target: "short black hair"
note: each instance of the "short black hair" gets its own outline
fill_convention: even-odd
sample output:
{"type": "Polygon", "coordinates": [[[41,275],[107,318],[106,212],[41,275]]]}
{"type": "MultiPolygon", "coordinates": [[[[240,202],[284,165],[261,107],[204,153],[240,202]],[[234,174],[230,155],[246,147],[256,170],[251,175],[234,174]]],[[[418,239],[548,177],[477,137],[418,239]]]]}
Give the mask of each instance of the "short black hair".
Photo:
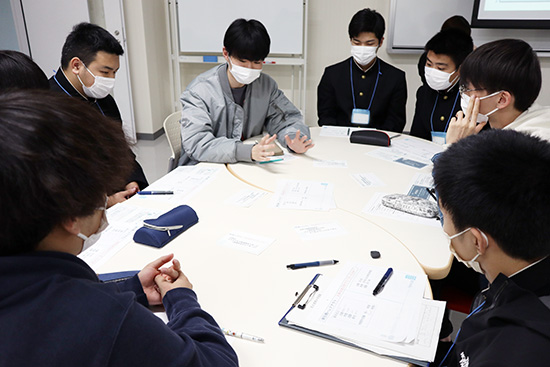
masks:
{"type": "Polygon", "coordinates": [[[13,88],[28,89],[49,89],[49,85],[47,77],[38,65],[28,56],[18,51],[6,50],[0,50],[0,90],[4,90],[13,88]]]}
{"type": "Polygon", "coordinates": [[[434,182],[439,195],[441,205],[451,216],[457,231],[461,231],[469,227],[475,227],[492,236],[503,251],[511,257],[531,261],[550,254],[550,227],[547,222],[550,217],[550,143],[537,137],[512,130],[491,130],[459,140],[440,155],[434,164],[434,182]]]}
{"type": "Polygon", "coordinates": [[[461,68],[461,84],[466,85],[470,83],[475,89],[484,89],[490,94],[502,90],[507,91],[513,95],[515,99],[514,107],[520,111],[525,111],[530,107],[539,95],[542,83],[540,63],[536,54],[528,43],[517,39],[503,39],[484,44],[473,51],[463,62],[461,68]]]}
{"type": "Polygon", "coordinates": [[[449,56],[455,64],[457,68],[461,65],[464,60],[473,50],[473,41],[470,36],[459,30],[450,28],[439,32],[428,41],[425,47],[426,52],[431,51],[439,55],[443,54],[449,56]]]}
{"type": "Polygon", "coordinates": [[[379,42],[383,38],[385,31],[385,23],[384,19],[381,14],[376,11],[369,8],[365,8],[357,12],[352,18],[349,24],[348,28],[348,32],[350,39],[356,37],[361,33],[365,32],[369,32],[374,33],[379,42]]]}
{"type": "Polygon", "coordinates": [[[104,205],[105,195],[124,185],[133,167],[133,158],[119,123],[104,116],[88,104],[74,99],[69,104],[66,96],[52,91],[24,90],[13,90],[3,93],[0,99],[0,135],[5,142],[0,145],[0,256],[4,256],[33,251],[41,240],[51,232],[54,227],[69,219],[91,215],[97,207],[104,205]]]}
{"type": "Polygon", "coordinates": [[[257,61],[264,60],[269,53],[271,40],[265,26],[259,21],[252,19],[248,20],[241,18],[233,21],[227,30],[224,37],[223,44],[229,55],[242,59],[252,61],[257,61]]]}
{"type": "Polygon", "coordinates": [[[74,26],[72,31],[67,37],[62,49],[61,64],[63,70],[67,68],[71,59],[77,56],[86,66],[95,60],[97,52],[101,51],[120,56],[125,52],[119,42],[107,31],[101,27],[94,24],[84,22],[74,26]]]}
{"type": "Polygon", "coordinates": [[[457,29],[470,36],[471,36],[471,27],[469,23],[464,17],[459,15],[455,15],[445,20],[441,27],[441,31],[448,29],[457,29]]]}

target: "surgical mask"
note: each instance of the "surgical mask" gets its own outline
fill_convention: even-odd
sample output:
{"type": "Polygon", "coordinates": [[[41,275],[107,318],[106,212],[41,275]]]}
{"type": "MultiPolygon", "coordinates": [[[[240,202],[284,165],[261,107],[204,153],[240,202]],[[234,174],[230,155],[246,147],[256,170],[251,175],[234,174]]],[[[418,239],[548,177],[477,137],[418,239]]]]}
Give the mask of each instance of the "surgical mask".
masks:
{"type": "Polygon", "coordinates": [[[357,46],[351,45],[351,54],[357,63],[362,66],[369,64],[376,57],[376,53],[379,46],[357,46]]]}
{"type": "Polygon", "coordinates": [[[103,212],[99,228],[93,235],[87,236],[79,232],[76,236],[84,240],[83,245],[81,252],[83,252],[89,248],[93,245],[99,240],[101,236],[101,232],[103,232],[109,225],[106,214],[106,210],[107,200],[104,207],[96,209],[99,210],[103,210],[103,212]]]}
{"type": "Polygon", "coordinates": [[[431,89],[438,91],[445,90],[449,89],[453,84],[455,84],[458,79],[457,77],[455,81],[451,82],[450,78],[456,71],[456,70],[451,73],[449,73],[426,66],[425,67],[425,76],[427,83],[431,89]]]}
{"type": "MultiPolygon", "coordinates": [[[[483,270],[481,268],[480,264],[476,260],[481,254],[479,253],[470,260],[465,260],[461,258],[456,252],[452,244],[451,240],[465,233],[472,229],[470,227],[450,237],[446,232],[443,232],[446,237],[448,238],[449,242],[449,247],[450,251],[458,261],[465,265],[467,268],[471,268],[475,271],[479,273],[483,274],[483,270]]],[[[488,239],[486,235],[481,231],[480,231],[486,242],[488,247],[488,239]]]]}
{"type": "MultiPolygon", "coordinates": [[[[466,111],[469,104],[470,100],[471,97],[469,96],[465,93],[461,93],[461,107],[462,111],[466,111]]],[[[486,114],[484,114],[478,113],[478,115],[476,121],[479,123],[488,121],[488,117],[492,114],[498,110],[498,107],[486,114]]],[[[496,92],[491,94],[483,97],[479,97],[480,101],[494,96],[502,92],[503,91],[498,91],[496,92]]]]}
{"type": "Polygon", "coordinates": [[[105,98],[106,96],[110,94],[114,87],[115,83],[115,79],[111,78],[96,76],[83,64],[86,69],[94,78],[94,83],[89,87],[85,86],[77,73],[77,78],[78,78],[83,88],[85,94],[89,97],[99,99],[105,98]]]}
{"type": "Polygon", "coordinates": [[[240,66],[231,63],[230,58],[228,58],[231,66],[230,71],[233,76],[237,82],[247,85],[251,83],[256,80],[260,76],[262,69],[253,69],[240,66]]]}

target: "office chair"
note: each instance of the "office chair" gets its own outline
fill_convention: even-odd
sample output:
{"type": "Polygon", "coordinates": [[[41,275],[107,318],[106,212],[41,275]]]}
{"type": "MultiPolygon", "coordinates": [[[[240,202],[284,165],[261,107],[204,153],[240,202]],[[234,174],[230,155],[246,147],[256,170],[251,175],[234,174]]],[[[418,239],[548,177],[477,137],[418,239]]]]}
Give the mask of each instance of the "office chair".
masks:
{"type": "Polygon", "coordinates": [[[179,159],[181,155],[182,150],[181,141],[181,126],[180,122],[181,118],[181,111],[178,111],[171,114],[164,120],[163,127],[166,135],[168,139],[169,144],[172,154],[169,159],[168,172],[174,169],[178,164],[179,159]]]}

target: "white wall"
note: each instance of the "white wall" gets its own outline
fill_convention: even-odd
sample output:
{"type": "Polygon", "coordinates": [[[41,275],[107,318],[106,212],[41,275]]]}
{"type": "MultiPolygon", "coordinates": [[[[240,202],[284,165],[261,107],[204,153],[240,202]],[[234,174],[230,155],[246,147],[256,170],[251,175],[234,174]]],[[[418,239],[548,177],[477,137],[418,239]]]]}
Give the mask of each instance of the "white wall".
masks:
{"type": "Polygon", "coordinates": [[[167,24],[165,9],[167,1],[149,0],[124,0],[125,23],[130,63],[130,71],[136,129],[138,137],[142,134],[149,136],[162,130],[162,124],[165,117],[171,112],[170,99],[169,60],[169,46],[166,28],[167,24]]]}
{"type": "MultiPolygon", "coordinates": [[[[159,118],[170,114],[168,71],[169,64],[167,40],[165,32],[166,22],[162,8],[162,2],[155,0],[125,0],[126,22],[128,37],[133,91],[138,133],[152,133],[160,129],[159,118]]],[[[354,13],[363,8],[368,7],[375,9],[383,15],[389,28],[390,0],[348,0],[344,1],[324,0],[309,0],[308,55],[308,69],[306,107],[306,122],[313,127],[317,124],[316,104],[317,98],[317,86],[325,67],[349,57],[350,47],[347,29],[350,20],[354,13]]],[[[407,114],[407,124],[405,130],[409,130],[414,112],[416,90],[421,84],[417,71],[417,63],[419,55],[395,54],[388,55],[384,44],[379,52],[379,57],[406,72],[408,89],[407,114]]],[[[537,103],[550,106],[550,58],[541,58],[543,77],[543,87],[537,103]]],[[[285,69],[278,66],[266,66],[265,71],[274,77],[283,91],[289,95],[290,79],[287,75],[285,69]]],[[[199,73],[213,67],[209,65],[186,65],[181,67],[182,77],[183,88],[199,73]]]]}

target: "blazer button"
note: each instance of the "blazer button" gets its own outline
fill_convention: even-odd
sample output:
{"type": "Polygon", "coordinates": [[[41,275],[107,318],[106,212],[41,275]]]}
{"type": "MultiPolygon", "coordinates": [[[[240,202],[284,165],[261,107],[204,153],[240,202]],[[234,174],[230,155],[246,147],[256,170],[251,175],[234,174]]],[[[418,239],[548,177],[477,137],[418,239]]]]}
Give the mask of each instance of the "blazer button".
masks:
{"type": "Polygon", "coordinates": [[[363,96],[363,92],[359,92],[359,96],[363,96]]]}
{"type": "Polygon", "coordinates": [[[362,79],[365,79],[367,77],[364,75],[362,75],[362,79]]]}
{"type": "Polygon", "coordinates": [[[442,115],[440,118],[440,121],[444,121],[445,119],[444,115],[443,117],[442,115]]]}
{"type": "Polygon", "coordinates": [[[448,99],[448,96],[446,95],[444,95],[443,99],[446,100],[448,99]]]}

